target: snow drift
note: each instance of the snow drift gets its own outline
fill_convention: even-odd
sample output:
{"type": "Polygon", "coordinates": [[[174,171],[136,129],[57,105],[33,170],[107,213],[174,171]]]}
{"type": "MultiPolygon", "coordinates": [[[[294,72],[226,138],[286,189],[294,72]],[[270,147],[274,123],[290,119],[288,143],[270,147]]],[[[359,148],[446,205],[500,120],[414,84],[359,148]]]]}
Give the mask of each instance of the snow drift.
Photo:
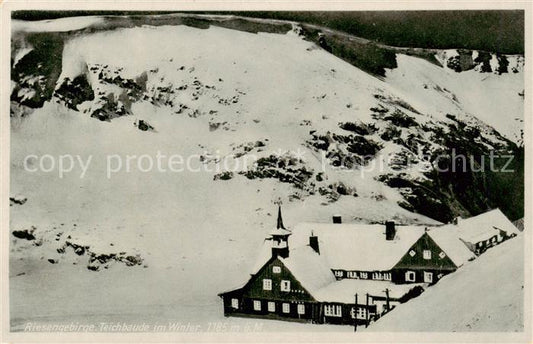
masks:
{"type": "Polygon", "coordinates": [[[519,236],[491,249],[475,260],[467,264],[456,272],[445,277],[436,285],[428,289],[420,296],[405,304],[401,305],[369,327],[367,331],[444,332],[520,332],[524,330],[524,248],[524,236],[519,236]]]}

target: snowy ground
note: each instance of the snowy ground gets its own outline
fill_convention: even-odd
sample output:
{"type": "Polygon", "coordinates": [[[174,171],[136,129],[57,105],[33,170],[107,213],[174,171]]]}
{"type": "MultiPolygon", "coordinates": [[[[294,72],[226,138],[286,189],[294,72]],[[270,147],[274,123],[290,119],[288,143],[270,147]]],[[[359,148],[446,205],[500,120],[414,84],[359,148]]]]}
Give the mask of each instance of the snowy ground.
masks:
{"type": "MultiPolygon", "coordinates": [[[[200,324],[203,329],[211,322],[260,323],[262,330],[351,331],[350,327],[305,325],[282,322],[224,318],[218,294],[245,278],[266,235],[275,224],[275,200],[282,198],[285,224],[291,227],[298,222],[329,221],[331,214],[340,213],[345,217],[377,222],[395,218],[402,222],[435,223],[431,219],[405,210],[396,204],[401,195],[370,177],[357,173],[332,175],[355,186],[360,197],[345,197],[326,206],[318,195],[289,203],[288,197],[295,189],[272,179],[249,180],[241,176],[227,181],[213,181],[214,172],[158,172],[122,171],[106,178],[106,156],[133,154],[203,154],[206,150],[228,152],[230,145],[269,138],[268,150],[301,148],[309,134],[302,121],[312,121],[325,130],[337,127],[339,121],[370,119],[369,107],[375,105],[374,93],[389,92],[418,102],[394,73],[420,73],[427,68],[426,62],[405,57],[399,58],[400,68],[391,74],[389,84],[368,75],[294,35],[251,34],[218,28],[202,30],[182,26],[122,29],[74,38],[65,47],[62,77],[75,76],[86,64],[108,64],[122,67],[131,78],[157,66],[159,75],[171,84],[181,82],[178,69],[182,65],[206,84],[225,83],[221,90],[230,96],[239,90],[243,92],[238,105],[229,109],[210,99],[200,101],[199,108],[206,111],[215,110],[231,124],[231,130],[210,131],[207,117],[194,118],[174,115],[170,109],[145,103],[133,104],[133,115],[103,122],[53,103],[35,111],[21,126],[13,129],[11,137],[11,194],[27,197],[26,204],[11,207],[11,230],[36,227],[35,234],[41,245],[11,237],[10,260],[10,308],[12,330],[21,331],[28,322],[53,323],[71,321],[94,323],[105,321],[147,322],[154,324],[176,321],[200,324]],[[69,251],[63,254],[56,251],[69,235],[70,240],[90,246],[95,252],[139,254],[143,259],[142,265],[130,267],[115,263],[97,272],[86,269],[87,258],[69,251]],[[23,160],[28,154],[56,156],[66,154],[80,155],[83,160],[93,157],[86,175],[81,179],[79,167],[60,179],[56,172],[28,172],[23,169],[23,160]],[[145,119],[157,129],[155,133],[139,131],[132,123],[138,119],[145,119]]],[[[434,116],[444,119],[445,113],[429,111],[434,116]]]]}

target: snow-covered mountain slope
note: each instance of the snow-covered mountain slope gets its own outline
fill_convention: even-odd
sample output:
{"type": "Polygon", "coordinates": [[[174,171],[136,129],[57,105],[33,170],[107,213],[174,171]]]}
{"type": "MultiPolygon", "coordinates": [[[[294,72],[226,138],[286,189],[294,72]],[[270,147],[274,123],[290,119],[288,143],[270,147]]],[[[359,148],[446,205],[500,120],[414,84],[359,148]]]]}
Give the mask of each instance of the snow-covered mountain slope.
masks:
{"type": "Polygon", "coordinates": [[[35,21],[13,20],[11,22],[11,29],[13,33],[24,32],[65,32],[78,30],[104,23],[104,18],[97,16],[80,16],[78,17],[69,17],[56,19],[35,21]]]}
{"type": "Polygon", "coordinates": [[[515,331],[519,332],[524,330],[524,265],[523,236],[520,236],[491,249],[475,260],[467,264],[456,272],[445,277],[436,285],[430,288],[419,297],[401,305],[369,327],[367,331],[442,332],[500,332],[515,331]]]}
{"type": "Polygon", "coordinates": [[[413,99],[412,104],[423,112],[432,113],[436,112],[454,114],[459,113],[468,114],[475,117],[496,129],[504,136],[515,142],[521,142],[523,130],[523,106],[524,76],[521,70],[522,64],[516,56],[512,61],[518,67],[513,67],[517,71],[499,74],[495,73],[482,73],[476,69],[465,71],[459,73],[447,67],[440,67],[417,58],[399,54],[397,58],[398,68],[387,71],[386,81],[397,89],[413,99]]]}
{"type": "MultiPolygon", "coordinates": [[[[507,151],[514,145],[461,106],[445,103],[448,113],[426,104],[445,100],[440,93],[430,93],[426,103],[391,71],[385,79],[376,78],[343,61],[293,32],[285,34],[250,33],[216,27],[205,29],[169,25],[44,34],[40,36],[17,36],[12,78],[11,196],[28,201],[12,204],[10,229],[13,233],[10,249],[10,281],[12,326],[18,330],[26,319],[83,319],[89,314],[105,313],[110,319],[141,319],[143,314],[161,311],[161,318],[202,322],[223,319],[216,294],[245,278],[266,235],[275,223],[273,202],[282,198],[286,224],[328,221],[334,212],[343,215],[345,221],[380,222],[392,219],[399,223],[436,223],[489,204],[476,197],[484,191],[473,186],[463,199],[448,190],[471,180],[445,182],[429,172],[434,155],[457,146],[472,152],[507,151]],[[92,157],[85,174],[78,163],[60,179],[57,170],[31,172],[24,170],[24,159],[32,154],[38,157],[70,154],[86,163],[92,157]],[[158,170],[157,155],[179,155],[190,162],[191,169],[173,173],[166,158],[158,170]],[[146,158],[139,169],[139,156],[151,156],[155,166],[146,173],[146,158]],[[123,168],[108,174],[108,158],[115,165],[120,159],[123,168]],[[229,173],[235,163],[258,162],[229,173]],[[134,156],[127,170],[127,155],[134,156]]],[[[399,69],[416,75],[428,67],[424,60],[398,56],[399,69]]],[[[499,97],[482,91],[487,84],[479,82],[479,97],[499,97]]],[[[29,167],[39,169],[39,160],[32,160],[29,167]]],[[[441,75],[433,71],[434,84],[441,75]]]]}

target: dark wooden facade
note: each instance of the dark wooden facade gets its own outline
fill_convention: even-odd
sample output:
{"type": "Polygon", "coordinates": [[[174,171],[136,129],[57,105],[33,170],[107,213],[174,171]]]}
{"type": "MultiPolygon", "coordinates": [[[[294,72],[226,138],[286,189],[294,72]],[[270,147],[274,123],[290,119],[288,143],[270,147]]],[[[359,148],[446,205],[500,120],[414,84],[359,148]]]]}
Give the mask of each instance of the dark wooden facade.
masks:
{"type": "Polygon", "coordinates": [[[376,305],[363,303],[368,302],[368,298],[356,304],[354,299],[354,303],[319,302],[304,288],[291,272],[287,269],[279,258],[273,257],[241,288],[218,295],[223,298],[224,315],[229,316],[259,317],[263,318],[318,323],[366,325],[376,314],[376,305]],[[270,280],[266,286],[264,280],[270,280]],[[290,284],[287,289],[287,280],[290,284]]]}
{"type": "MultiPolygon", "coordinates": [[[[354,295],[354,301],[346,303],[338,302],[325,302],[317,300],[312,294],[285,265],[283,259],[289,256],[287,241],[288,234],[280,231],[281,234],[272,234],[272,256],[257,273],[253,274],[248,282],[239,289],[219,294],[223,301],[225,316],[238,316],[318,323],[365,325],[385,314],[397,305],[417,296],[423,291],[423,287],[415,287],[408,293],[397,299],[389,298],[388,289],[381,295],[354,295]]],[[[457,266],[426,232],[416,241],[389,271],[351,271],[336,269],[331,270],[337,280],[347,278],[387,281],[397,284],[414,283],[435,283],[445,275],[456,270],[457,266]]],[[[310,246],[318,252],[318,242],[315,249],[310,241],[310,246]]],[[[389,226],[393,232],[393,226],[389,226]]]]}
{"type": "Polygon", "coordinates": [[[405,283],[435,283],[446,274],[456,271],[458,267],[453,262],[447,255],[435,242],[427,233],[424,233],[415,244],[411,247],[394,267],[391,271],[393,282],[398,284],[405,283]]]}
{"type": "Polygon", "coordinates": [[[445,275],[456,270],[457,266],[453,262],[428,234],[424,233],[415,244],[413,244],[405,254],[391,270],[383,271],[378,270],[368,271],[333,269],[334,276],[338,279],[360,279],[384,281],[390,281],[397,284],[414,283],[435,283],[445,275]],[[413,277],[408,279],[407,277],[413,277]]]}
{"type": "Polygon", "coordinates": [[[225,315],[246,315],[289,319],[307,321],[311,321],[320,316],[320,309],[319,305],[311,295],[285,266],[276,255],[268,261],[241,289],[226,293],[220,294],[224,300],[224,311],[225,315]],[[269,281],[267,288],[265,290],[265,280],[269,281]],[[236,308],[235,298],[239,303],[236,308]]]}
{"type": "Polygon", "coordinates": [[[487,239],[472,243],[463,240],[466,246],[477,255],[484,253],[488,249],[501,243],[502,242],[515,236],[515,234],[509,235],[505,231],[499,230],[497,235],[496,232],[494,235],[487,239]]]}

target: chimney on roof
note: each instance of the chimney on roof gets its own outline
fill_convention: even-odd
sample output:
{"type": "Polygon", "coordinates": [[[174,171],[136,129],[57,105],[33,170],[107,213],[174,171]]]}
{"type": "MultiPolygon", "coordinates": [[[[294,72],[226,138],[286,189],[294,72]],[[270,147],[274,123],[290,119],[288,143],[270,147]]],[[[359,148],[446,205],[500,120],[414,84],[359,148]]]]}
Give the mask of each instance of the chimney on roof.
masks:
{"type": "Polygon", "coordinates": [[[340,215],[333,215],[332,218],[333,223],[336,224],[341,224],[342,222],[342,216],[340,215]]]}
{"type": "Polygon", "coordinates": [[[310,237],[309,238],[309,245],[316,253],[320,254],[319,246],[318,237],[313,234],[313,232],[312,232],[310,237]]]}
{"type": "Polygon", "coordinates": [[[386,234],[386,240],[390,241],[393,240],[394,240],[396,232],[395,223],[394,221],[386,221],[385,225],[386,227],[386,231],[385,236],[386,234]]]}

